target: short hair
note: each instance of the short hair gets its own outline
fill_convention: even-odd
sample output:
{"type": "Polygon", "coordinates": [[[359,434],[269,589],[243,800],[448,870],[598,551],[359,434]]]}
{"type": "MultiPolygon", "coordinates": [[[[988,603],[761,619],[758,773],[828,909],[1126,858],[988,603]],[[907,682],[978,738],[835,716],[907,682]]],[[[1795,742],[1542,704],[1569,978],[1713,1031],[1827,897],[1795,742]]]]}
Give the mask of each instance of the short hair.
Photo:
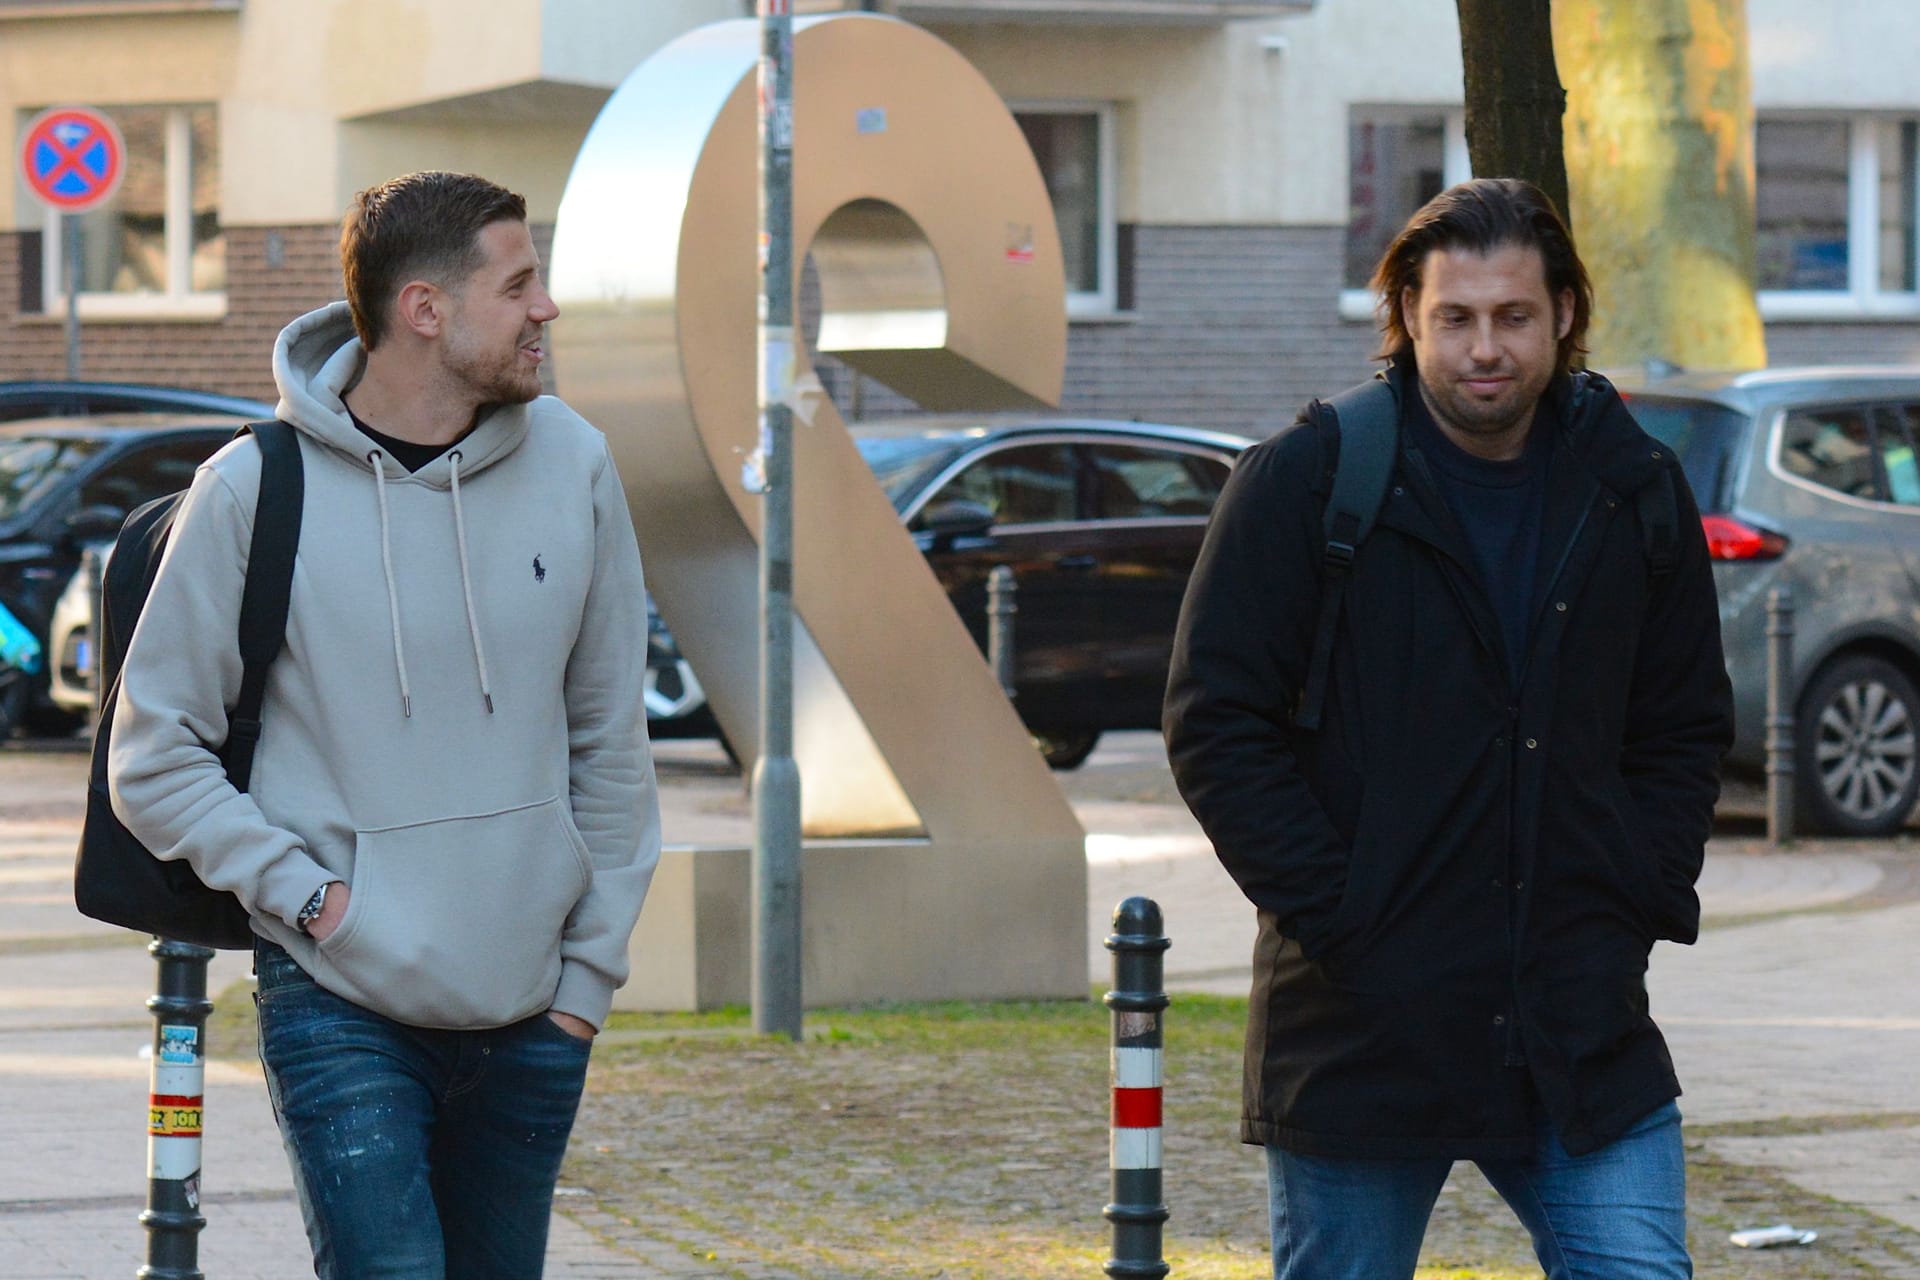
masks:
{"type": "Polygon", "coordinates": [[[1571,292],[1574,310],[1567,335],[1558,341],[1556,373],[1566,373],[1586,350],[1585,340],[1592,312],[1592,286],[1566,225],[1549,198],[1539,188],[1520,179],[1474,179],[1446,189],[1415,212],[1384,253],[1370,284],[1379,296],[1379,327],[1384,337],[1375,358],[1386,359],[1410,355],[1413,346],[1405,315],[1405,293],[1420,288],[1422,268],[1432,250],[1464,249],[1483,254],[1508,245],[1538,249],[1544,265],[1547,290],[1557,308],[1561,293],[1571,292]]]}
{"type": "Polygon", "coordinates": [[[491,223],[506,220],[526,221],[526,206],[523,197],[475,175],[426,170],[404,175],[357,192],[343,220],[340,249],[346,296],[356,330],[365,348],[372,351],[385,335],[392,306],[400,290],[411,280],[424,279],[447,289],[465,281],[485,261],[478,236],[491,223]]]}

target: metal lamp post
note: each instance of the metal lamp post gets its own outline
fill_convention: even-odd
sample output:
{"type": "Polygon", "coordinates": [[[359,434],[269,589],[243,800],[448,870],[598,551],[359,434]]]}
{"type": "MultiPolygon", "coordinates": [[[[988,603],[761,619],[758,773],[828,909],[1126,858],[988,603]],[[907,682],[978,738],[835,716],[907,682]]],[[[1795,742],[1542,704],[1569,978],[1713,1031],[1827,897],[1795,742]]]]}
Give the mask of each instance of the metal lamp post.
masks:
{"type": "Polygon", "coordinates": [[[793,141],[791,0],[760,0],[762,39],[759,84],[761,150],[759,348],[757,485],[763,498],[759,564],[761,639],[760,684],[761,743],[753,774],[755,839],[752,875],[754,889],[752,1015],[756,1032],[800,1038],[802,1024],[800,894],[800,782],[793,750],[793,467],[791,398],[797,350],[793,320],[792,151],[793,141]]]}

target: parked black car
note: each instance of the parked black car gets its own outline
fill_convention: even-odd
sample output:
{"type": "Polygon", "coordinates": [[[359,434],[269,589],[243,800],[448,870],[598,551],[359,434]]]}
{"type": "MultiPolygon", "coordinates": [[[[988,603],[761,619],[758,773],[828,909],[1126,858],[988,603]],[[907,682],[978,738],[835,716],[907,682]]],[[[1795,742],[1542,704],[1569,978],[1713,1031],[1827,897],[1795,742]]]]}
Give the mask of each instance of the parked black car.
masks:
{"type": "Polygon", "coordinates": [[[1885,835],[1903,827],[1920,797],[1920,423],[1920,368],[1818,368],[1736,373],[1670,372],[1617,379],[1638,421],[1678,452],[1702,512],[1719,595],[1721,623],[1737,710],[1732,765],[1756,772],[1765,762],[1768,596],[1777,587],[1792,591],[1796,627],[1790,688],[1800,826],[1847,835],[1885,835]]]}
{"type": "Polygon", "coordinates": [[[112,540],[129,511],[151,499],[187,487],[196,468],[248,421],[272,417],[269,407],[237,400],[246,413],[130,413],[84,417],[24,419],[0,425],[0,604],[33,633],[43,650],[38,669],[30,674],[11,668],[0,669],[0,739],[24,719],[45,728],[72,728],[73,715],[49,701],[49,675],[76,639],[49,635],[55,604],[75,576],[86,544],[112,540]]]}
{"type": "MultiPolygon", "coordinates": [[[[997,565],[1013,567],[1017,580],[1016,706],[1051,765],[1070,769],[1085,759],[1105,729],[1157,728],[1179,606],[1214,503],[1238,453],[1252,442],[1244,437],[1175,426],[1097,420],[982,417],[978,415],[904,418],[852,427],[853,438],[984,653],[987,639],[987,579],[997,565]]],[[[704,736],[717,732],[694,678],[662,625],[655,629],[650,655],[650,727],[657,736],[704,736]]]]}
{"type": "Polygon", "coordinates": [[[0,422],[39,417],[67,417],[136,412],[162,412],[232,414],[258,421],[273,418],[273,407],[262,402],[217,393],[144,384],[101,381],[24,380],[0,382],[0,422]]]}

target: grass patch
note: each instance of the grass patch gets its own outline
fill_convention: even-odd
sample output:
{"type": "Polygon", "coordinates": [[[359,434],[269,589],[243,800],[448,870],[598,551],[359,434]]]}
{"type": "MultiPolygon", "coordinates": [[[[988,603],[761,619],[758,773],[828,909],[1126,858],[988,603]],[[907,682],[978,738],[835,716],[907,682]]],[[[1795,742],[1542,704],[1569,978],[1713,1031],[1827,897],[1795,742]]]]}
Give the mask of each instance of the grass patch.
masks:
{"type": "MultiPolygon", "coordinates": [[[[700,1014],[614,1014],[602,1036],[564,1174],[560,1208],[614,1247],[627,1247],[665,1278],[842,1280],[1005,1280],[1085,1280],[1106,1262],[1108,1013],[1098,1001],[892,1003],[809,1012],[800,1043],[754,1035],[745,1007],[700,1014]]],[[[1269,1273],[1262,1153],[1236,1143],[1245,999],[1177,995],[1166,1017],[1165,1256],[1178,1280],[1265,1280],[1269,1273]]],[[[1920,1117],[1907,1113],[1687,1127],[1691,1247],[1701,1280],[1850,1280],[1920,1274],[1920,1236],[1875,1215],[1802,1190],[1771,1171],[1734,1164],[1707,1152],[1702,1139],[1909,1126],[1920,1117]],[[1820,1230],[1820,1241],[1808,1248],[1749,1251],[1728,1244],[1730,1231],[1783,1220],[1820,1230]]],[[[1417,1280],[1519,1280],[1541,1274],[1524,1231],[1471,1165],[1459,1165],[1441,1197],[1428,1231],[1417,1280]]],[[[221,1059],[253,1061],[252,984],[241,981],[219,994],[208,1032],[210,1050],[221,1059]]]]}
{"type": "Polygon", "coordinates": [[[143,949],[149,944],[151,938],[129,932],[108,934],[95,932],[82,934],[27,936],[0,940],[0,955],[8,956],[125,949],[136,947],[143,949]]]}
{"type": "Polygon", "coordinates": [[[212,1059],[258,1067],[255,1009],[253,1000],[254,982],[243,977],[214,995],[214,1008],[207,1021],[205,1033],[206,1054],[212,1059]]]}

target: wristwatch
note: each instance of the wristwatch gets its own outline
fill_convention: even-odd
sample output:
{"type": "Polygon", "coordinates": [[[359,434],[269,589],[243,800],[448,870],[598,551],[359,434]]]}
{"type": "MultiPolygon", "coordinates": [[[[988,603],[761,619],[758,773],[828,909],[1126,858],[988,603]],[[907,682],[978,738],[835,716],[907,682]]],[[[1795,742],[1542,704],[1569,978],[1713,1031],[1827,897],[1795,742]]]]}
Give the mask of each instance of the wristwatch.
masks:
{"type": "Polygon", "coordinates": [[[310,935],[310,926],[319,918],[324,908],[327,891],[335,881],[331,881],[316,890],[299,911],[295,919],[296,926],[301,933],[310,935]]]}

